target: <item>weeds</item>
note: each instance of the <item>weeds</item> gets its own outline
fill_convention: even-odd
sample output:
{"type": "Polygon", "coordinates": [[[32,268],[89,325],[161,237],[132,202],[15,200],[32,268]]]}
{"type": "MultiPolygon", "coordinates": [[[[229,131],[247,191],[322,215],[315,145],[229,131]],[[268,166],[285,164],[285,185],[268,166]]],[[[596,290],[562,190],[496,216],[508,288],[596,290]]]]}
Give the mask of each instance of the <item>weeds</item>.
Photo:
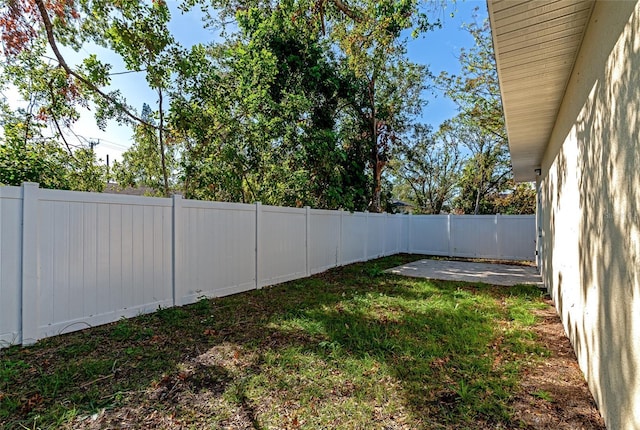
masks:
{"type": "Polygon", "coordinates": [[[544,390],[539,390],[533,393],[532,394],[532,395],[548,402],[552,402],[554,400],[553,399],[552,395],[548,392],[544,390]]]}

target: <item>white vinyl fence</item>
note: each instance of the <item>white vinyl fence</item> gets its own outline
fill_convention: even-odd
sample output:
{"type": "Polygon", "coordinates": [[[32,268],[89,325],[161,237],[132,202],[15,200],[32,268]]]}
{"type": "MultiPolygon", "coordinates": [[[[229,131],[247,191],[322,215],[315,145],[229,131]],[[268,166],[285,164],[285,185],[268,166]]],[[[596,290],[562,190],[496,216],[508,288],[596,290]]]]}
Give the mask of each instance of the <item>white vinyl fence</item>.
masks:
{"type": "Polygon", "coordinates": [[[446,256],[509,260],[524,260],[533,261],[535,257],[535,215],[426,215],[409,217],[408,230],[409,231],[407,252],[420,254],[446,256]]]}
{"type": "Polygon", "coordinates": [[[308,276],[334,267],[402,252],[484,258],[534,260],[535,216],[422,216],[358,213],[300,208],[288,208],[254,204],[223,203],[186,200],[180,196],[157,198],[39,189],[38,184],[26,183],[21,187],[0,187],[0,347],[18,343],[30,344],[42,338],[106,323],[167,307],[192,303],[203,297],[219,297],[308,276]]]}

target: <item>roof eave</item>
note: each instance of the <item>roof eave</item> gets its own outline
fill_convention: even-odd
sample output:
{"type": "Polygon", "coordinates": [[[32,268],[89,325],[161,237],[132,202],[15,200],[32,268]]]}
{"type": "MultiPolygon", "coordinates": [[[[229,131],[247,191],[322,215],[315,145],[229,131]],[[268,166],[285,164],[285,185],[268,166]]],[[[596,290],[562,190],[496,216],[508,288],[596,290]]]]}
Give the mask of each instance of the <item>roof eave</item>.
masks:
{"type": "Polygon", "coordinates": [[[536,169],[540,168],[545,151],[572,72],[593,7],[595,0],[565,0],[561,1],[545,0],[522,1],[506,0],[487,0],[488,9],[506,127],[515,180],[519,182],[536,180],[536,169]],[[552,55],[559,52],[563,55],[552,55]],[[527,61],[533,58],[538,61],[527,61]]]}

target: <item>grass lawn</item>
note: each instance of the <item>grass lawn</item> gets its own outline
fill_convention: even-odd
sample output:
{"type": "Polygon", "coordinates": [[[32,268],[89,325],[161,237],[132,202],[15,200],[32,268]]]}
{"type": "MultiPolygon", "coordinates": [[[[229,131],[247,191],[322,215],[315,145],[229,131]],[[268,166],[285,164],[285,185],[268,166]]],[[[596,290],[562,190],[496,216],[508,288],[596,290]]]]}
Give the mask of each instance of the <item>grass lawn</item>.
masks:
{"type": "Polygon", "coordinates": [[[511,406],[524,371],[548,355],[532,329],[535,310],[546,306],[537,287],[526,286],[504,287],[456,282],[430,281],[383,274],[382,270],[416,259],[420,256],[398,255],[366,263],[351,265],[308,278],[256,291],[197,303],[45,340],[29,348],[14,347],[0,351],[0,427],[8,429],[39,428],[235,428],[446,429],[519,428],[511,406]]]}

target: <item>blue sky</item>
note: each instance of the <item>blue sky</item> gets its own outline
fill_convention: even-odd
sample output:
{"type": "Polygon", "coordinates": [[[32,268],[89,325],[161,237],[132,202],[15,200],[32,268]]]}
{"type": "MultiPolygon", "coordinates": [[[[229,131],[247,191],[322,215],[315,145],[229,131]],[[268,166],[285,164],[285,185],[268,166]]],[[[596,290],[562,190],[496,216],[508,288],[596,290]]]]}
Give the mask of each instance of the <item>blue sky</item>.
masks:
{"type": "MultiPolygon", "coordinates": [[[[438,14],[443,24],[442,28],[426,34],[421,38],[409,41],[408,54],[410,59],[415,62],[428,65],[431,72],[436,75],[443,71],[455,74],[459,73],[460,69],[458,58],[461,48],[469,49],[475,42],[462,25],[475,21],[482,22],[487,16],[486,2],[482,0],[467,0],[454,3],[449,3],[446,10],[438,14]],[[453,12],[453,17],[449,16],[453,12]]],[[[455,104],[438,92],[425,92],[424,97],[427,104],[423,107],[422,121],[430,124],[435,128],[445,120],[451,118],[457,113],[455,104]]]]}
{"type": "MultiPolygon", "coordinates": [[[[467,0],[448,3],[445,9],[438,11],[434,17],[440,18],[443,23],[442,29],[437,29],[409,42],[408,55],[412,61],[428,65],[432,73],[436,75],[443,71],[458,73],[460,68],[457,58],[461,48],[470,48],[473,44],[473,40],[463,28],[463,24],[472,22],[474,13],[479,21],[487,17],[486,2],[482,0],[467,0]]],[[[120,158],[123,151],[131,145],[131,129],[110,122],[106,130],[102,131],[97,128],[91,114],[84,115],[74,128],[77,134],[87,139],[100,140],[100,144],[96,148],[98,157],[105,160],[108,153],[111,160],[120,158]]],[[[197,43],[215,42],[216,36],[213,30],[203,28],[199,11],[182,14],[177,10],[178,0],[168,0],[172,13],[171,30],[178,42],[187,47],[197,43]]],[[[156,105],[156,96],[148,87],[142,73],[113,76],[112,86],[121,90],[131,105],[140,111],[144,102],[148,103],[152,107],[156,105]]],[[[427,102],[423,110],[422,121],[436,127],[444,120],[453,117],[456,113],[456,106],[441,94],[429,91],[424,93],[424,98],[427,102]]],[[[113,64],[112,72],[124,71],[124,66],[111,52],[98,47],[86,47],[78,53],[68,53],[79,60],[94,52],[102,59],[113,64]]]]}

